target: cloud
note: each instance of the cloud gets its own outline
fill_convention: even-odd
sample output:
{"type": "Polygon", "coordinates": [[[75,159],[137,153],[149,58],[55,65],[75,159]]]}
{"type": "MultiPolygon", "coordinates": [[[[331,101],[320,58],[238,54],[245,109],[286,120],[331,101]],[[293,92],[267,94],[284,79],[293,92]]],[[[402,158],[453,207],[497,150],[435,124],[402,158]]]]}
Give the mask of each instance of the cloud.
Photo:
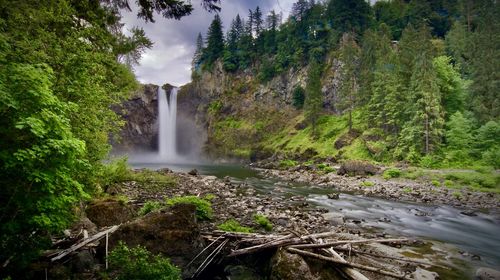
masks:
{"type": "MultiPolygon", "coordinates": [[[[193,5],[195,9],[191,15],[184,17],[179,21],[172,19],[164,19],[159,15],[155,15],[155,23],[146,23],[141,19],[137,19],[137,7],[132,7],[133,11],[129,12],[123,11],[122,15],[123,17],[124,28],[128,30],[135,26],[141,27],[145,30],[146,34],[154,43],[153,48],[146,51],[140,61],[140,65],[135,67],[135,72],[139,81],[143,83],[150,83],[159,84],[169,83],[179,86],[190,82],[190,73],[191,61],[195,48],[196,37],[200,31],[204,37],[215,13],[210,13],[201,8],[199,0],[193,1],[193,5]]],[[[285,19],[287,17],[295,0],[222,0],[220,15],[225,29],[229,26],[232,19],[238,14],[245,19],[248,15],[248,10],[259,6],[265,15],[273,8],[277,13],[282,12],[285,19]]]]}

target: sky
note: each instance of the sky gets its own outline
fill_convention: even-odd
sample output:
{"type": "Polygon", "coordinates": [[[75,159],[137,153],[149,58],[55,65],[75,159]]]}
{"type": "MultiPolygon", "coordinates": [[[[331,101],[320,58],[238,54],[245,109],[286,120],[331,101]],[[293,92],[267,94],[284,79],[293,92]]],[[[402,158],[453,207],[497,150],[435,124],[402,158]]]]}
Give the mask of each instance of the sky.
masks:
{"type": "MultiPolygon", "coordinates": [[[[200,31],[205,38],[206,32],[214,16],[214,13],[209,13],[201,7],[199,0],[192,0],[194,10],[192,14],[184,17],[180,20],[170,19],[165,19],[156,13],[155,18],[155,23],[145,23],[144,20],[137,18],[137,8],[133,7],[133,12],[122,12],[123,20],[125,31],[130,29],[135,26],[142,27],[149,38],[154,42],[154,46],[145,52],[140,60],[140,64],[134,67],[136,76],[141,83],[151,83],[159,85],[167,83],[177,86],[190,82],[191,69],[191,62],[195,47],[196,37],[200,31]]],[[[278,13],[283,12],[283,18],[287,17],[295,0],[222,0],[220,16],[226,31],[232,19],[239,13],[242,17],[246,19],[249,9],[254,10],[258,5],[266,16],[273,9],[278,13]]]]}

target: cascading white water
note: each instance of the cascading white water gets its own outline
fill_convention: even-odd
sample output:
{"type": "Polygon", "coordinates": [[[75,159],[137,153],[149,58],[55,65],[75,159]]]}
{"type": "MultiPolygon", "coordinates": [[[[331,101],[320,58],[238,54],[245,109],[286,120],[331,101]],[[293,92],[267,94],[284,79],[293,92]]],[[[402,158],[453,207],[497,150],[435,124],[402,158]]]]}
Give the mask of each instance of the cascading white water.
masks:
{"type": "Polygon", "coordinates": [[[176,144],[176,126],[177,104],[177,94],[178,88],[174,87],[171,91],[169,95],[166,94],[165,90],[159,87],[158,92],[158,110],[159,114],[158,118],[159,122],[159,131],[158,138],[159,156],[164,160],[169,161],[173,161],[178,157],[177,153],[176,144]]]}

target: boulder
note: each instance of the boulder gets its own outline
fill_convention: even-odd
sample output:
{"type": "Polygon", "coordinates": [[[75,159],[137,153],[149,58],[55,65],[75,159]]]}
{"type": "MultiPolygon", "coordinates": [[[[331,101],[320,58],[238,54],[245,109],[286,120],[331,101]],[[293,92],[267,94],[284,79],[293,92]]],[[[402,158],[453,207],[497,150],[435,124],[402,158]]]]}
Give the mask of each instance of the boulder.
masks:
{"type": "Polygon", "coordinates": [[[500,271],[489,268],[483,267],[481,267],[477,269],[475,275],[475,279],[480,280],[500,280],[500,271]]]}
{"type": "Polygon", "coordinates": [[[130,247],[134,247],[140,245],[145,247],[154,254],[160,253],[171,258],[172,262],[182,268],[201,250],[203,246],[195,216],[196,208],[193,204],[178,204],[166,209],[150,213],[142,217],[121,226],[110,238],[109,244],[110,248],[114,248],[121,240],[130,247]]]}
{"type": "Polygon", "coordinates": [[[86,214],[89,220],[99,227],[109,226],[114,225],[120,224],[130,220],[134,218],[135,214],[134,210],[128,205],[122,201],[111,199],[107,199],[103,200],[98,200],[93,202],[88,206],[86,210],[86,214]]]}
{"type": "Polygon", "coordinates": [[[271,275],[270,279],[273,280],[313,280],[320,279],[313,275],[308,265],[302,257],[298,255],[289,253],[284,250],[278,250],[271,260],[271,275]]]}
{"type": "Polygon", "coordinates": [[[378,173],[379,169],[380,168],[370,163],[365,161],[354,160],[350,160],[342,163],[336,174],[340,175],[359,176],[374,175],[378,173]]]}
{"type": "Polygon", "coordinates": [[[353,141],[361,135],[361,132],[357,130],[353,129],[348,132],[342,135],[335,141],[334,146],[337,150],[339,150],[344,147],[349,145],[352,144],[353,141]]]}

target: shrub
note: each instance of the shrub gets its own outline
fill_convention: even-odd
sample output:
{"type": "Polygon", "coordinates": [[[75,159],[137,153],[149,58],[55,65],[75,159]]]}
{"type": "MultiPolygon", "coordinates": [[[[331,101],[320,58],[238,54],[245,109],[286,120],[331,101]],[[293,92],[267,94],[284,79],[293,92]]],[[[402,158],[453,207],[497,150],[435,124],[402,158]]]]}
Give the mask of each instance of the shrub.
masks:
{"type": "Polygon", "coordinates": [[[441,186],[441,183],[437,180],[432,180],[432,185],[437,187],[441,186]]]}
{"type": "Polygon", "coordinates": [[[130,176],[131,171],[130,170],[127,163],[127,158],[123,157],[102,165],[101,173],[99,177],[100,183],[105,187],[109,186],[115,183],[121,182],[127,180],[130,176]]]}
{"type": "Polygon", "coordinates": [[[318,165],[318,168],[322,171],[326,173],[329,173],[335,171],[335,169],[327,164],[323,163],[322,163],[318,165]]]}
{"type": "Polygon", "coordinates": [[[412,188],[408,187],[404,187],[406,188],[402,188],[404,189],[402,190],[404,193],[408,193],[412,192],[412,188]]]}
{"type": "Polygon", "coordinates": [[[196,217],[201,220],[208,220],[212,218],[213,214],[213,212],[211,202],[205,199],[195,196],[182,196],[184,197],[179,197],[171,198],[166,200],[166,205],[168,206],[172,206],[179,203],[192,204],[196,206],[196,217]]]}
{"type": "Polygon", "coordinates": [[[354,176],[359,175],[363,176],[368,175],[375,175],[378,171],[378,167],[368,162],[364,161],[354,160],[349,160],[351,161],[346,161],[342,163],[337,173],[339,175],[345,175],[354,176]]]}
{"type": "Polygon", "coordinates": [[[383,174],[383,178],[386,179],[396,178],[400,177],[402,173],[400,169],[395,168],[392,168],[385,170],[383,174]]]}
{"type": "Polygon", "coordinates": [[[454,186],[454,182],[450,180],[445,180],[444,183],[445,186],[448,187],[452,187],[454,186]]]}
{"type": "Polygon", "coordinates": [[[110,270],[114,279],[123,280],[139,280],[148,279],[171,280],[181,279],[181,274],[180,269],[171,264],[168,258],[163,257],[160,255],[154,255],[145,248],[140,246],[133,248],[128,248],[124,243],[120,241],[119,245],[110,253],[108,258],[110,266],[110,270]]]}
{"type": "Polygon", "coordinates": [[[271,231],[273,229],[273,225],[272,224],[266,216],[258,214],[257,214],[255,215],[254,216],[254,222],[262,227],[267,231],[271,231]]]}
{"type": "Polygon", "coordinates": [[[243,226],[240,225],[239,222],[233,219],[230,219],[217,226],[218,229],[228,232],[238,232],[249,233],[253,231],[252,228],[247,227],[243,226]]]}
{"type": "Polygon", "coordinates": [[[460,192],[456,191],[452,193],[453,197],[459,200],[462,198],[462,194],[460,192]]]}
{"type": "Polygon", "coordinates": [[[154,211],[158,210],[162,208],[162,204],[160,202],[156,201],[147,201],[139,211],[138,213],[142,216],[154,211]]]}

